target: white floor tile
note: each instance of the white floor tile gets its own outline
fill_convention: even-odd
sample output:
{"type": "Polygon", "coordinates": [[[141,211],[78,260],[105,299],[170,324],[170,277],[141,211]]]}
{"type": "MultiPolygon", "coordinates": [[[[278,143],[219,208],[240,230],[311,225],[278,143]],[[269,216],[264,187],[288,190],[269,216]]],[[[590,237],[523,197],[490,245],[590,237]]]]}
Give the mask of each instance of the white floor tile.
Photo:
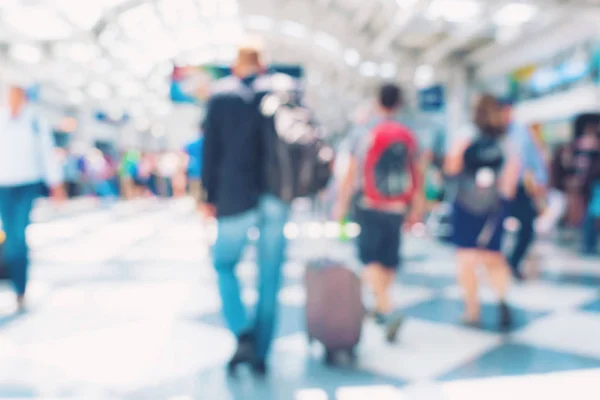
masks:
{"type": "Polygon", "coordinates": [[[566,312],[562,313],[558,313],[534,322],[518,334],[515,339],[521,342],[535,346],[543,347],[560,351],[574,353],[583,356],[600,358],[600,340],[598,340],[600,329],[600,314],[596,314],[583,312],[566,312]]]}

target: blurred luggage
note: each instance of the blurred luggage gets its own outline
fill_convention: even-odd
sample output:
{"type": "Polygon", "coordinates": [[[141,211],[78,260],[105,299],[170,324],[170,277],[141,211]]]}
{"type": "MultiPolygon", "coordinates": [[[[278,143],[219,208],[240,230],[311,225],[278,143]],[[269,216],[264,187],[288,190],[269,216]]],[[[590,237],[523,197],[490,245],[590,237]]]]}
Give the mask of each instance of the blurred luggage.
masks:
{"type": "Polygon", "coordinates": [[[349,356],[352,362],[355,358],[355,348],[360,339],[365,312],[362,300],[362,291],[360,279],[352,270],[342,263],[325,259],[309,262],[306,274],[306,289],[307,293],[306,314],[306,324],[309,342],[317,341],[324,345],[326,352],[324,361],[328,364],[334,364],[338,354],[343,353],[349,356]]]}

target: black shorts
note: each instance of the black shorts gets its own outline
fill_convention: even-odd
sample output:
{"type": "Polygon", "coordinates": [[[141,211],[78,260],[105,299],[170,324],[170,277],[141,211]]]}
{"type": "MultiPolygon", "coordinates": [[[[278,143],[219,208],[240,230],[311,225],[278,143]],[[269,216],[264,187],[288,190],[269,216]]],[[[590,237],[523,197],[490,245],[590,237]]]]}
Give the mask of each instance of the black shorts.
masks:
{"type": "Polygon", "coordinates": [[[361,230],[358,240],[358,250],[360,259],[363,264],[379,263],[388,268],[393,269],[397,269],[400,265],[401,230],[403,222],[403,215],[399,214],[366,209],[357,207],[356,214],[356,221],[360,226],[361,230]]]}

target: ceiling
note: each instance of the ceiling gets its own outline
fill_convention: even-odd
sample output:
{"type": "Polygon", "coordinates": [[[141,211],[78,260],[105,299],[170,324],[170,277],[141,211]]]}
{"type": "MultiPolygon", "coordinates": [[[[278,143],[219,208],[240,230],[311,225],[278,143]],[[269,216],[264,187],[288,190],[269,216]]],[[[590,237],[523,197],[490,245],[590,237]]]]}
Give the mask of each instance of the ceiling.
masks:
{"type": "Polygon", "coordinates": [[[483,47],[520,38],[529,33],[545,29],[564,18],[600,17],[600,0],[511,0],[134,0],[0,0],[0,47],[6,68],[18,69],[43,82],[57,101],[76,106],[86,102],[93,102],[106,107],[123,107],[135,116],[150,118],[167,115],[172,107],[168,101],[169,77],[173,63],[190,64],[232,61],[237,41],[247,32],[264,35],[271,60],[303,64],[307,73],[309,99],[319,111],[322,119],[332,126],[342,123],[371,87],[380,79],[394,79],[407,83],[428,84],[434,77],[436,69],[452,56],[460,56],[483,47]]]}

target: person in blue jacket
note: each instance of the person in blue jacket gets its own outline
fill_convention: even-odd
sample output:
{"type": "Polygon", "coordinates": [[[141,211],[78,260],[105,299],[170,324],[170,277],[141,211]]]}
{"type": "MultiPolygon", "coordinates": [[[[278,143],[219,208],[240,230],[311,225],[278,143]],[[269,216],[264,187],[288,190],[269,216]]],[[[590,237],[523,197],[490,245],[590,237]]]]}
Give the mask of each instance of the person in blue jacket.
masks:
{"type": "Polygon", "coordinates": [[[19,86],[11,86],[9,90],[8,104],[0,109],[0,218],[6,237],[3,254],[5,263],[7,267],[17,295],[17,305],[20,312],[24,309],[29,267],[29,249],[26,239],[26,229],[30,222],[30,215],[35,200],[45,192],[45,188],[49,188],[51,197],[55,200],[62,201],[66,199],[66,193],[63,186],[62,168],[57,158],[52,130],[47,121],[39,116],[28,104],[26,88],[19,86]]]}
{"type": "Polygon", "coordinates": [[[222,301],[222,311],[230,331],[236,336],[238,344],[236,351],[228,365],[231,372],[240,364],[250,364],[258,374],[266,373],[266,362],[274,336],[278,306],[277,295],[280,287],[286,244],[284,227],[288,219],[289,205],[274,196],[267,194],[264,184],[264,169],[262,153],[265,144],[262,132],[263,117],[259,107],[266,92],[257,89],[268,76],[261,76],[265,70],[262,64],[260,46],[250,44],[239,48],[236,62],[233,68],[234,75],[219,81],[208,103],[205,124],[202,166],[202,180],[206,203],[204,207],[206,214],[217,218],[218,235],[214,248],[214,265],[217,272],[219,289],[222,301]],[[248,240],[248,229],[258,226],[260,233],[257,245],[259,278],[258,288],[259,296],[254,319],[249,319],[241,297],[240,286],[235,270],[248,240]]]}

